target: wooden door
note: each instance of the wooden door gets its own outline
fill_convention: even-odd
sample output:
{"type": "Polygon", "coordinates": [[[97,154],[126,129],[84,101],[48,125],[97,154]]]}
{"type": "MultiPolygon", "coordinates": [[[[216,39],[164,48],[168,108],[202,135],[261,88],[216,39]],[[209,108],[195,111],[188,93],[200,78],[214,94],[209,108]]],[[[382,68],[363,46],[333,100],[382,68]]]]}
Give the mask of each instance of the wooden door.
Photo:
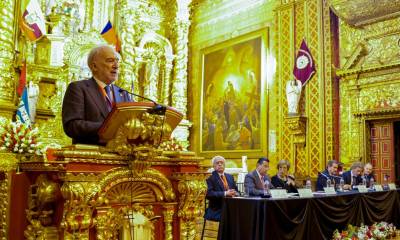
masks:
{"type": "Polygon", "coordinates": [[[378,183],[383,183],[383,177],[385,174],[390,175],[389,182],[395,182],[395,175],[394,152],[394,140],[393,133],[394,135],[393,126],[393,122],[372,122],[370,126],[371,149],[371,153],[370,157],[376,179],[378,183]]]}

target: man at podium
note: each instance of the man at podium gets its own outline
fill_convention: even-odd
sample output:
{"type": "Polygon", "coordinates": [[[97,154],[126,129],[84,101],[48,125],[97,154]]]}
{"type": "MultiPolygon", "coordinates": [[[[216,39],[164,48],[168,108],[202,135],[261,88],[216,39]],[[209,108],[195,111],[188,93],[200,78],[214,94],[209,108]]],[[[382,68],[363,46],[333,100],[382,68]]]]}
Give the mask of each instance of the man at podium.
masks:
{"type": "Polygon", "coordinates": [[[72,138],[73,143],[104,145],[105,143],[100,139],[97,133],[103,122],[116,103],[131,101],[130,94],[112,83],[118,79],[119,61],[119,55],[112,47],[105,45],[101,45],[93,48],[88,55],[87,63],[92,73],[92,78],[73,82],[69,84],[64,97],[62,109],[62,118],[64,131],[68,136],[72,138]]]}

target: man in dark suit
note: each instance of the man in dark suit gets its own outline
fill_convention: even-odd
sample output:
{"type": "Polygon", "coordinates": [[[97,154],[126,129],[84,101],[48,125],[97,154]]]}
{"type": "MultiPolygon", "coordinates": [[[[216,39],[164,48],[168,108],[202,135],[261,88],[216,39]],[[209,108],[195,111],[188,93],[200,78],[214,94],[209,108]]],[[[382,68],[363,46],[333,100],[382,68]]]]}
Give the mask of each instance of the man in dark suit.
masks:
{"type": "Polygon", "coordinates": [[[344,179],[344,184],[345,184],[343,188],[346,189],[351,190],[353,186],[361,184],[362,182],[361,174],[363,170],[364,165],[360,162],[354,162],[351,167],[349,171],[344,172],[342,175],[343,181],[344,179]]]}
{"type": "Polygon", "coordinates": [[[208,206],[206,210],[204,218],[208,220],[220,221],[223,201],[223,197],[231,197],[236,195],[238,190],[235,182],[233,176],[224,172],[225,168],[225,159],[221,156],[215,156],[212,160],[214,170],[211,176],[206,180],[207,184],[207,194],[206,196],[209,201],[208,206]]]}
{"type": "Polygon", "coordinates": [[[366,163],[364,166],[363,176],[361,177],[364,177],[366,179],[367,187],[371,187],[371,179],[375,184],[375,178],[373,172],[373,167],[371,163],[366,163]]]}
{"type": "Polygon", "coordinates": [[[265,157],[261,157],[257,162],[257,165],[255,170],[249,173],[245,176],[244,187],[245,187],[245,191],[251,196],[260,196],[265,195],[267,186],[269,188],[274,188],[269,177],[267,173],[269,169],[269,159],[265,157]]]}
{"type": "Polygon", "coordinates": [[[91,50],[88,56],[88,65],[93,75],[90,79],[72,82],[69,84],[64,97],[62,109],[62,117],[64,132],[73,139],[73,143],[94,144],[104,145],[105,143],[99,137],[97,133],[103,122],[112,108],[116,103],[132,101],[128,93],[112,83],[118,78],[119,60],[119,55],[112,47],[105,45],[95,47],[91,50]]]}
{"type": "Polygon", "coordinates": [[[332,184],[337,183],[341,180],[340,179],[337,175],[337,172],[339,164],[336,160],[329,160],[327,164],[327,168],[322,172],[318,174],[317,182],[316,186],[316,190],[319,191],[323,191],[325,186],[326,188],[328,179],[330,180],[332,184]]]}

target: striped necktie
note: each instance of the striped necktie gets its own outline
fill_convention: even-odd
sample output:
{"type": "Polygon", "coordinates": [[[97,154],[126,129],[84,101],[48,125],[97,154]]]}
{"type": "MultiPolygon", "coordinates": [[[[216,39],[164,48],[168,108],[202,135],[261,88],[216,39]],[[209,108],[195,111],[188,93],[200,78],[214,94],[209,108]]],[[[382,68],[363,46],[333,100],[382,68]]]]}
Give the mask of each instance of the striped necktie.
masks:
{"type": "Polygon", "coordinates": [[[111,89],[112,88],[108,85],[104,87],[107,97],[106,95],[106,99],[108,110],[111,110],[113,105],[112,100],[111,89]]]}

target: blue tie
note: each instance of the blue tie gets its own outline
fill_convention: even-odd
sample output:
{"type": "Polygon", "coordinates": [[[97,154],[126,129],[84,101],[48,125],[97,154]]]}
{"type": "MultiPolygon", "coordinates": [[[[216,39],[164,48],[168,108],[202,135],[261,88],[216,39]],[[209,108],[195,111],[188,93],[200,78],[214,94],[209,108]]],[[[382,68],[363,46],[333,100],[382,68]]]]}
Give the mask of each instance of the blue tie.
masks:
{"type": "Polygon", "coordinates": [[[108,108],[108,110],[111,110],[112,108],[112,101],[111,94],[111,90],[109,85],[105,86],[104,88],[107,95],[106,99],[108,108]]]}

